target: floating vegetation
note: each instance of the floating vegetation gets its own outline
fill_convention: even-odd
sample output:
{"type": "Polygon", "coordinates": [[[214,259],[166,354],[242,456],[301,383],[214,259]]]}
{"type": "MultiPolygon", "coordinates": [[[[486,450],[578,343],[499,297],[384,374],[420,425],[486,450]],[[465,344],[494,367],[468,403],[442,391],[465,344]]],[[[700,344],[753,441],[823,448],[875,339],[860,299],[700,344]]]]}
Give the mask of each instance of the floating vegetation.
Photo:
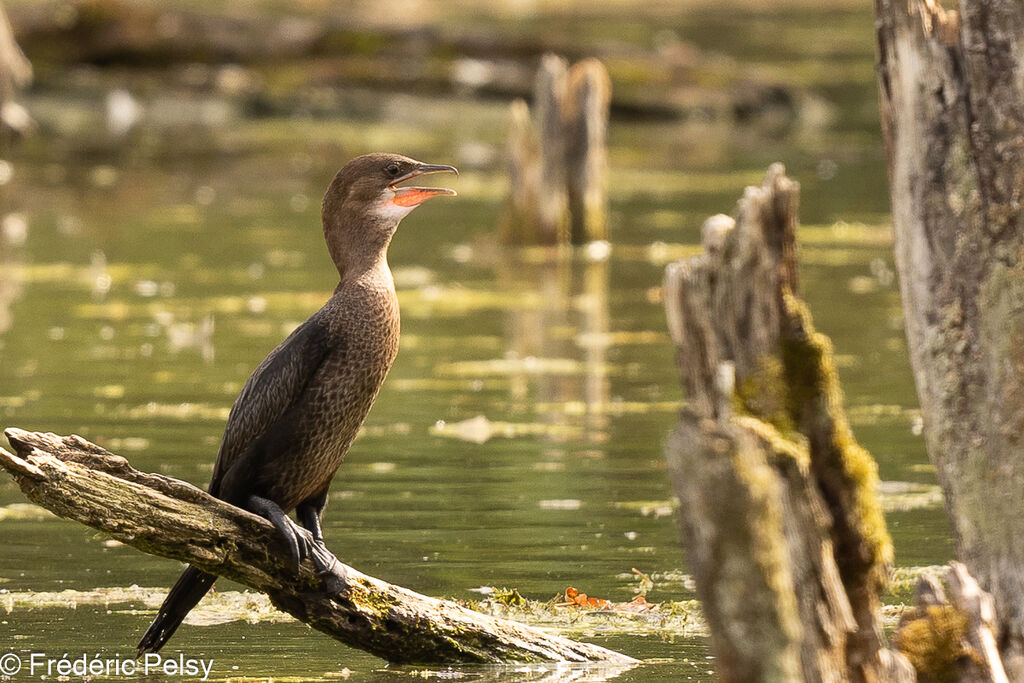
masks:
{"type": "Polygon", "coordinates": [[[193,320],[202,315],[222,314],[230,316],[257,312],[261,313],[268,312],[290,313],[298,311],[313,311],[320,307],[330,296],[329,291],[305,291],[301,292],[266,292],[241,296],[215,296],[198,299],[185,297],[163,298],[159,299],[142,297],[136,300],[112,299],[100,302],[81,303],[74,308],[75,316],[84,319],[95,319],[112,322],[134,319],[152,318],[161,324],[168,325],[176,319],[193,320]]]}
{"type": "Polygon", "coordinates": [[[107,413],[112,418],[131,420],[148,420],[154,418],[160,418],[186,421],[197,420],[205,420],[226,421],[230,411],[230,405],[213,405],[206,403],[197,403],[185,402],[172,404],[168,403],[150,402],[146,404],[130,407],[123,405],[118,405],[107,413]]]}
{"type": "Polygon", "coordinates": [[[599,402],[572,401],[556,402],[539,402],[534,405],[535,411],[539,414],[546,414],[558,413],[568,416],[599,415],[619,416],[658,413],[675,413],[684,405],[685,401],[622,401],[614,400],[599,402]]]}
{"type": "Polygon", "coordinates": [[[505,341],[502,337],[495,335],[473,335],[451,336],[434,335],[426,336],[403,332],[401,338],[401,346],[403,350],[416,349],[442,348],[446,349],[455,348],[470,348],[480,350],[484,349],[493,350],[500,350],[504,347],[505,341]]]}
{"type": "Polygon", "coordinates": [[[642,517],[651,517],[655,519],[671,516],[679,506],[679,501],[675,499],[663,501],[627,501],[617,502],[613,505],[617,508],[638,512],[642,517]]]}
{"type": "Polygon", "coordinates": [[[802,225],[797,228],[797,237],[801,245],[837,245],[891,247],[893,242],[893,232],[891,224],[870,224],[838,222],[830,225],[802,225]]]}
{"type": "Polygon", "coordinates": [[[582,501],[579,499],[548,499],[538,501],[538,505],[541,509],[548,510],[579,510],[582,506],[582,501]]]}
{"type": "Polygon", "coordinates": [[[395,378],[388,380],[387,385],[390,389],[406,392],[431,391],[456,392],[491,390],[502,390],[507,389],[507,383],[504,378],[498,379],[463,378],[459,379],[425,378],[395,378]]]}
{"type": "Polygon", "coordinates": [[[912,510],[938,508],[944,504],[944,498],[941,488],[937,485],[895,481],[881,481],[877,488],[884,512],[902,512],[912,510]]]}
{"type": "Polygon", "coordinates": [[[660,345],[669,343],[669,337],[667,333],[651,331],[620,331],[618,332],[582,332],[575,335],[574,342],[578,347],[587,349],[602,348],[625,345],[660,345]]]}
{"type": "Polygon", "coordinates": [[[558,441],[569,441],[581,439],[585,436],[584,430],[578,426],[538,423],[529,423],[493,422],[481,414],[473,418],[454,423],[438,420],[430,429],[430,435],[482,444],[494,437],[513,438],[543,436],[558,441]]]}
{"type": "Polygon", "coordinates": [[[876,424],[888,420],[904,420],[909,423],[920,417],[921,413],[919,408],[910,408],[895,404],[870,404],[848,407],[847,412],[849,419],[859,424],[876,424]]]}
{"type": "Polygon", "coordinates": [[[57,517],[45,509],[37,505],[28,503],[15,503],[0,507],[0,522],[9,521],[39,521],[57,519],[57,517]]]}
{"type": "MultiPolygon", "coordinates": [[[[435,374],[443,376],[468,377],[484,377],[526,375],[573,376],[593,373],[596,369],[594,365],[570,358],[541,358],[528,356],[521,358],[508,358],[474,361],[464,361],[445,363],[435,366],[435,374]]],[[[604,363],[597,366],[605,373],[609,368],[604,363]]]]}
{"type": "Polygon", "coordinates": [[[414,317],[431,317],[439,315],[458,315],[483,310],[540,310],[548,307],[550,301],[538,291],[510,291],[504,292],[480,290],[457,286],[428,285],[416,289],[402,290],[397,293],[403,315],[414,317]]]}
{"type": "MultiPolygon", "coordinates": [[[[99,605],[109,609],[113,606],[139,604],[148,609],[155,609],[161,605],[167,593],[167,588],[145,588],[134,585],[127,587],[107,587],[83,591],[70,589],[56,592],[14,591],[0,590],[0,605],[8,614],[20,610],[61,608],[76,609],[81,605],[99,605]]],[[[242,591],[212,591],[186,618],[185,623],[200,626],[216,625],[237,621],[245,621],[249,623],[291,621],[292,617],[275,609],[267,596],[261,593],[242,591]]]]}
{"type": "MultiPolygon", "coordinates": [[[[547,601],[539,601],[528,599],[508,601],[494,598],[499,589],[492,589],[491,597],[465,603],[467,607],[493,616],[511,619],[535,626],[549,628],[573,637],[584,637],[609,634],[666,637],[707,637],[707,632],[697,600],[651,603],[641,596],[627,603],[614,603],[609,600],[590,596],[570,586],[562,593],[547,601]]],[[[502,596],[515,589],[500,589],[502,596]]]]}

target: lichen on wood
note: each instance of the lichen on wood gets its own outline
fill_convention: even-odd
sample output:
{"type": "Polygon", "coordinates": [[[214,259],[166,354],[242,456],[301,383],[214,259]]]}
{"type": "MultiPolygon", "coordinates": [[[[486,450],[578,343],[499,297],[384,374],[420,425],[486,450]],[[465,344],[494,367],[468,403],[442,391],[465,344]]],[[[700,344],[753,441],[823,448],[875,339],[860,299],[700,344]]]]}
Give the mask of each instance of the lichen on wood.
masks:
{"type": "Polygon", "coordinates": [[[667,267],[664,303],[688,404],[666,449],[698,589],[710,627],[722,677],[726,680],[875,680],[887,676],[902,680],[909,669],[900,656],[882,650],[879,596],[891,565],[891,546],[876,493],[878,467],[849,431],[829,340],[815,331],[807,308],[798,297],[799,281],[796,258],[798,184],[787,178],[781,165],[772,165],[762,186],[747,188],[737,208],[736,220],[716,215],[703,229],[704,254],[667,267]],[[736,586],[755,588],[756,598],[740,590],[739,601],[733,601],[736,586]]]}
{"type": "Polygon", "coordinates": [[[215,498],[188,483],[165,476],[137,471],[126,460],[76,436],[63,437],[11,428],[4,432],[18,455],[0,448],[0,465],[10,473],[28,498],[59,516],[86,524],[145,552],[185,562],[267,594],[275,607],[344,643],[392,662],[432,664],[532,662],[598,662],[621,670],[637,663],[632,658],[591,644],[577,642],[521,624],[480,614],[451,602],[428,597],[366,575],[337,561],[332,572],[320,576],[309,559],[294,571],[285,541],[268,521],[215,498]]]}

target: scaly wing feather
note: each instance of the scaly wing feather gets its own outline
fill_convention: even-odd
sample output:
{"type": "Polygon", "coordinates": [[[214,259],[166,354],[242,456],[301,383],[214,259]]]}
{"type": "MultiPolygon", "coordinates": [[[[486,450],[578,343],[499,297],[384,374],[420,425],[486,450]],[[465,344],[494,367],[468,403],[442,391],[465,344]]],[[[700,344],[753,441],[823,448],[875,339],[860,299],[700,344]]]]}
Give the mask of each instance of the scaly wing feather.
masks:
{"type": "Polygon", "coordinates": [[[328,337],[326,329],[315,314],[295,330],[263,360],[245,383],[230,412],[209,489],[211,494],[218,495],[221,479],[239,456],[274,424],[300,396],[327,356],[328,348],[328,337]]]}

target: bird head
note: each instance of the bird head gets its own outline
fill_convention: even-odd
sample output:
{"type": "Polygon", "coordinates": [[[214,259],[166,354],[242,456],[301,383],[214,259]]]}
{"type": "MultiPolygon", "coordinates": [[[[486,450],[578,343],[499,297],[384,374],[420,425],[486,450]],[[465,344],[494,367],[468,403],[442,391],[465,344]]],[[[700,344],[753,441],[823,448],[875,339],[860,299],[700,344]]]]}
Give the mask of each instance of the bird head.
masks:
{"type": "Polygon", "coordinates": [[[359,262],[380,258],[384,253],[401,219],[422,203],[436,196],[454,196],[456,191],[446,188],[402,185],[422,175],[444,172],[459,173],[455,167],[447,165],[428,164],[397,154],[376,153],[357,157],[344,166],[336,175],[325,195],[322,208],[324,232],[332,257],[344,277],[345,271],[364,264],[359,262]]]}

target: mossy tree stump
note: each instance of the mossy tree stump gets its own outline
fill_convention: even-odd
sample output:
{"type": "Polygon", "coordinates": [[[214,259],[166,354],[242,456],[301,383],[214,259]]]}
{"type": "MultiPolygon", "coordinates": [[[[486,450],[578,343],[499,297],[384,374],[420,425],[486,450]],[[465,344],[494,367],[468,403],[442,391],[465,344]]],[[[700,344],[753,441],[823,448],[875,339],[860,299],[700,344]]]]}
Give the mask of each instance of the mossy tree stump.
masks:
{"type": "Polygon", "coordinates": [[[444,664],[535,662],[579,662],[625,670],[637,663],[635,659],[594,645],[578,642],[509,620],[495,618],[388,583],[336,562],[332,572],[319,576],[309,558],[295,572],[284,539],[268,521],[217,499],[184,481],[134,470],[126,460],[76,436],[67,437],[8,428],[5,433],[18,455],[0,449],[0,465],[9,472],[29,499],[61,517],[84,523],[142,551],[185,562],[267,594],[274,606],[339,641],[395,663],[444,664]]]}
{"type": "Polygon", "coordinates": [[[681,518],[690,560],[723,681],[831,681],[913,680],[906,661],[882,647],[879,594],[886,582],[891,559],[891,545],[876,495],[876,463],[854,440],[846,420],[829,340],[815,331],[805,304],[799,299],[795,236],[799,185],[787,178],[781,165],[773,165],[762,186],[748,188],[738,206],[737,217],[717,216],[705,223],[703,255],[669,265],[665,276],[665,306],[688,404],[666,449],[674,487],[681,502],[681,518]]]}
{"type": "Polygon", "coordinates": [[[875,0],[882,127],[887,149],[896,256],[912,368],[922,411],[927,450],[945,494],[958,557],[995,600],[1000,647],[1010,680],[1024,680],[1024,455],[1024,143],[1024,4],[1017,0],[960,0],[957,10],[947,10],[934,0],[875,0]]]}

